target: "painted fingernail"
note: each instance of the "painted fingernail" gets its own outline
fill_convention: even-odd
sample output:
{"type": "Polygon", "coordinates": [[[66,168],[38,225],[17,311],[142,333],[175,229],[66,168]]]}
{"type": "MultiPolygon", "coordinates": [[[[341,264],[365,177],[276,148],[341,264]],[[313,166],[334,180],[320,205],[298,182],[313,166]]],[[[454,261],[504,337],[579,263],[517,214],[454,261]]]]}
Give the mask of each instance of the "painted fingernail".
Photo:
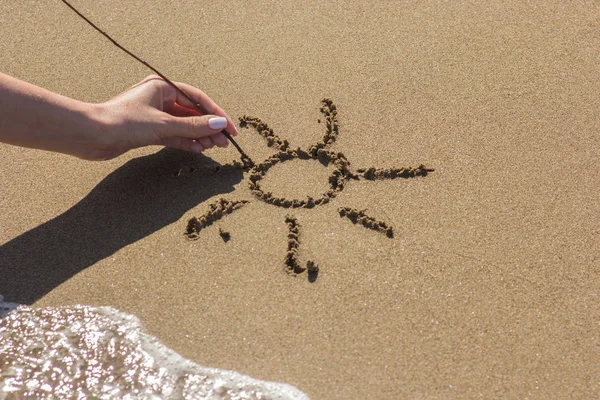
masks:
{"type": "Polygon", "coordinates": [[[209,127],[212,129],[224,129],[227,125],[227,119],[223,117],[214,117],[209,119],[209,127]]]}

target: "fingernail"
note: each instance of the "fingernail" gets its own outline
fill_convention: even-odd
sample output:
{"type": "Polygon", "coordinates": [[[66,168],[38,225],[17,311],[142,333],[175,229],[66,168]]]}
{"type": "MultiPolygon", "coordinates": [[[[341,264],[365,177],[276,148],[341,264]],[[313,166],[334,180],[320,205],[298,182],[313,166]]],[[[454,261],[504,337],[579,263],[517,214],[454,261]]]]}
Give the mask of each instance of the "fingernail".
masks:
{"type": "Polygon", "coordinates": [[[227,119],[223,117],[214,117],[209,119],[209,127],[212,129],[224,129],[227,125],[227,119]]]}

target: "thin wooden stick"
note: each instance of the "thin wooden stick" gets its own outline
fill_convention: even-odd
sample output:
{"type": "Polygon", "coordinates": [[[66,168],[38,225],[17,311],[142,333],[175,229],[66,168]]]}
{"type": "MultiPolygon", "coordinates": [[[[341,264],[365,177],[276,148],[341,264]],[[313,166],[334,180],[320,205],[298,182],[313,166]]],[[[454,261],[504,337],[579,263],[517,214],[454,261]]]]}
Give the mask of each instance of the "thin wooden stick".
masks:
{"type": "MultiPolygon", "coordinates": [[[[87,18],[68,2],[65,0],[60,0],[66,5],[87,23],[113,43],[116,46],[130,56],[147,67],[159,76],[166,82],[178,91],[182,95],[191,102],[200,113],[203,113],[201,106],[188,94],[169,79],[155,68],[145,61],[141,59],[121,45],[87,18]]],[[[226,137],[235,147],[238,150],[245,165],[249,163],[250,167],[254,164],[250,158],[241,148],[231,136],[231,135],[223,129],[222,132],[226,137]]]]}

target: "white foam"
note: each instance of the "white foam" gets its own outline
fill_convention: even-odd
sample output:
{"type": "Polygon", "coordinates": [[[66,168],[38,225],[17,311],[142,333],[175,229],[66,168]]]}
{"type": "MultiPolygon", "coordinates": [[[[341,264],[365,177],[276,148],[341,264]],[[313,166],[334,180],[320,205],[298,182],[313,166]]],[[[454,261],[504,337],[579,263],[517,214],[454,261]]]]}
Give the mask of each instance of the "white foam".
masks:
{"type": "Polygon", "coordinates": [[[17,309],[18,305],[17,303],[5,302],[3,301],[4,299],[2,295],[0,295],[0,319],[5,317],[6,316],[12,311],[16,309],[17,309]]]}
{"type": "MultiPolygon", "coordinates": [[[[165,346],[156,338],[144,332],[139,321],[135,316],[126,314],[112,308],[80,306],[38,309],[22,306],[15,309],[11,306],[12,312],[0,321],[0,399],[25,397],[30,398],[164,399],[299,400],[309,400],[306,395],[290,385],[257,380],[236,372],[204,367],[185,359],[165,346]]],[[[5,304],[0,301],[0,309],[5,304]]]]}

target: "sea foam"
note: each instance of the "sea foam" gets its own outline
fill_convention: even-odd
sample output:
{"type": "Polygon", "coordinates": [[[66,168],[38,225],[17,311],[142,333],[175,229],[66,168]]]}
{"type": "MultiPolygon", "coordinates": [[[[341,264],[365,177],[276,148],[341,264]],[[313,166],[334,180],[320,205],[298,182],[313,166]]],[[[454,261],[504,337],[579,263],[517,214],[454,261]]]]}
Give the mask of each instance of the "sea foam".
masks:
{"type": "Polygon", "coordinates": [[[0,299],[0,351],[0,399],[19,398],[49,399],[54,398],[141,399],[215,399],[308,400],[306,395],[290,385],[257,380],[236,372],[204,367],[185,359],[165,346],[156,338],[144,332],[138,318],[108,307],[96,307],[82,306],[35,308],[6,303],[0,299]]]}
{"type": "Polygon", "coordinates": [[[0,319],[4,317],[17,308],[19,306],[16,303],[4,302],[4,299],[2,295],[0,295],[0,319]]]}

